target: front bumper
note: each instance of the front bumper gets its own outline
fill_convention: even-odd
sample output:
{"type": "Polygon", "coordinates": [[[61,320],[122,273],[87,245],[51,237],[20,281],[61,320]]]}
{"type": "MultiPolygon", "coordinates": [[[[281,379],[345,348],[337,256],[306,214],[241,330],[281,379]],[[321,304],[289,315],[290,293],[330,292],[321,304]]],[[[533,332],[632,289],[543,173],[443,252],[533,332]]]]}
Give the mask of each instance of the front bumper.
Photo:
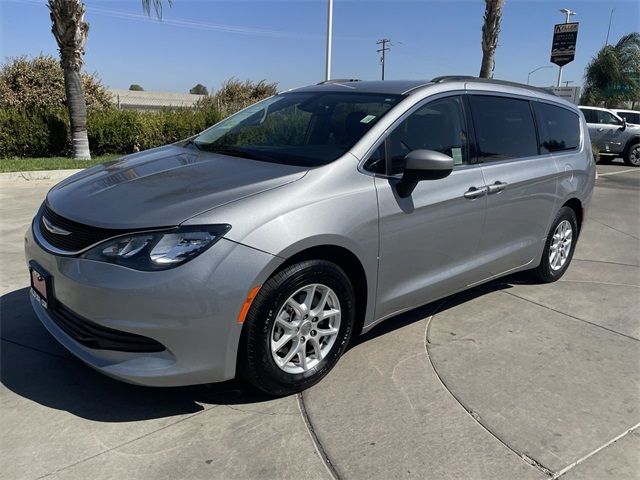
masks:
{"type": "Polygon", "coordinates": [[[62,329],[50,310],[46,309],[32,296],[31,300],[35,313],[53,336],[72,353],[89,365],[105,374],[130,383],[153,386],[178,386],[223,381],[235,377],[237,351],[242,325],[237,322],[237,317],[250,289],[263,283],[282,260],[271,255],[222,238],[212,247],[196,258],[174,269],[154,272],[142,272],[115,265],[72,257],[53,255],[39,246],[30,228],[25,237],[26,262],[34,261],[52,276],[52,289],[55,300],[78,316],[100,326],[153,339],[166,348],[160,352],[137,352],[92,348],[77,341],[62,329]]]}

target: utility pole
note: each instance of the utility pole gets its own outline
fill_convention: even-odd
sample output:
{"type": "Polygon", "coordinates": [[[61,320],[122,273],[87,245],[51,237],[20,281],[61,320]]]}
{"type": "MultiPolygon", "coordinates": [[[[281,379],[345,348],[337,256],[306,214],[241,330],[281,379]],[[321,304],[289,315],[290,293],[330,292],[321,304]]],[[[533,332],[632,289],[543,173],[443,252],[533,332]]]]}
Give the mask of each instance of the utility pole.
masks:
{"type": "Polygon", "coordinates": [[[376,51],[381,54],[380,63],[381,61],[381,79],[384,80],[385,78],[385,57],[386,51],[390,51],[391,40],[387,38],[384,38],[377,41],[376,44],[382,47],[376,51]],[[389,46],[386,45],[389,44],[389,46]]]}
{"type": "MultiPolygon", "coordinates": [[[[565,14],[565,24],[570,22],[569,21],[571,16],[576,15],[576,12],[571,11],[570,9],[564,8],[559,11],[564,14],[565,14]]],[[[559,69],[557,81],[557,87],[561,86],[563,67],[564,66],[560,66],[559,69]]]]}
{"type": "Polygon", "coordinates": [[[332,30],[333,8],[333,0],[328,0],[327,21],[326,49],[325,79],[325,81],[330,80],[331,74],[331,65],[332,43],[332,30]]]}

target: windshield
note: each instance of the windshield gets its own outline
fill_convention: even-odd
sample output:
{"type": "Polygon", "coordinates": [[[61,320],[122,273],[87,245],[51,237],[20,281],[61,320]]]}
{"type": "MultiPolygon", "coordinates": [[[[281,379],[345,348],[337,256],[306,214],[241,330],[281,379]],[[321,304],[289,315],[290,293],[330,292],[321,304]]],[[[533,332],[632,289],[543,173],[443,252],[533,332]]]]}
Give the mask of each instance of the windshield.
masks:
{"type": "Polygon", "coordinates": [[[198,149],[228,155],[286,164],[312,167],[326,164],[338,158],[346,152],[392,107],[403,97],[396,95],[391,95],[345,92],[320,93],[316,92],[291,92],[274,96],[249,107],[206,130],[192,141],[198,149]]]}

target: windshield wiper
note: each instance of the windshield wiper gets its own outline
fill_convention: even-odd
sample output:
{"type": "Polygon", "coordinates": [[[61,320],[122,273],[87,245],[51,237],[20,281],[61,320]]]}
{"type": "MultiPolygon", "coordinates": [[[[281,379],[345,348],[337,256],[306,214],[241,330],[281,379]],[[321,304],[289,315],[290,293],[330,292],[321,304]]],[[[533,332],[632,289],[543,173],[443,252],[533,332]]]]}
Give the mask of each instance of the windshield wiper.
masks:
{"type": "Polygon", "coordinates": [[[209,152],[225,155],[244,158],[256,160],[266,160],[270,162],[271,158],[265,155],[256,155],[255,153],[242,149],[231,147],[217,147],[207,148],[202,145],[199,147],[209,152]]]}
{"type": "MultiPolygon", "coordinates": [[[[181,146],[184,148],[184,147],[191,146],[195,147],[195,149],[199,150],[201,149],[199,145],[195,142],[193,137],[185,140],[182,140],[181,146]]],[[[180,142],[177,143],[180,144],[180,142]]]]}

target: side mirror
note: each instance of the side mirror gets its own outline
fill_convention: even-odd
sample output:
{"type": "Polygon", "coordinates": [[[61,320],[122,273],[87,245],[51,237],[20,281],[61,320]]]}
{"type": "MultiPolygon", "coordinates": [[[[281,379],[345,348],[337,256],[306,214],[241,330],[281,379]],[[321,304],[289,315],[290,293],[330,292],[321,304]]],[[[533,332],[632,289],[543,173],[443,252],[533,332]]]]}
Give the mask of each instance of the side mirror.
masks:
{"type": "Polygon", "coordinates": [[[420,149],[412,151],[405,156],[405,163],[404,172],[402,178],[396,187],[398,194],[401,198],[406,198],[412,193],[419,181],[439,179],[447,177],[452,171],[454,166],[454,159],[444,154],[436,151],[420,149]]]}
{"type": "Polygon", "coordinates": [[[618,128],[622,131],[624,131],[625,130],[627,126],[626,119],[622,118],[622,125],[618,128]]]}

